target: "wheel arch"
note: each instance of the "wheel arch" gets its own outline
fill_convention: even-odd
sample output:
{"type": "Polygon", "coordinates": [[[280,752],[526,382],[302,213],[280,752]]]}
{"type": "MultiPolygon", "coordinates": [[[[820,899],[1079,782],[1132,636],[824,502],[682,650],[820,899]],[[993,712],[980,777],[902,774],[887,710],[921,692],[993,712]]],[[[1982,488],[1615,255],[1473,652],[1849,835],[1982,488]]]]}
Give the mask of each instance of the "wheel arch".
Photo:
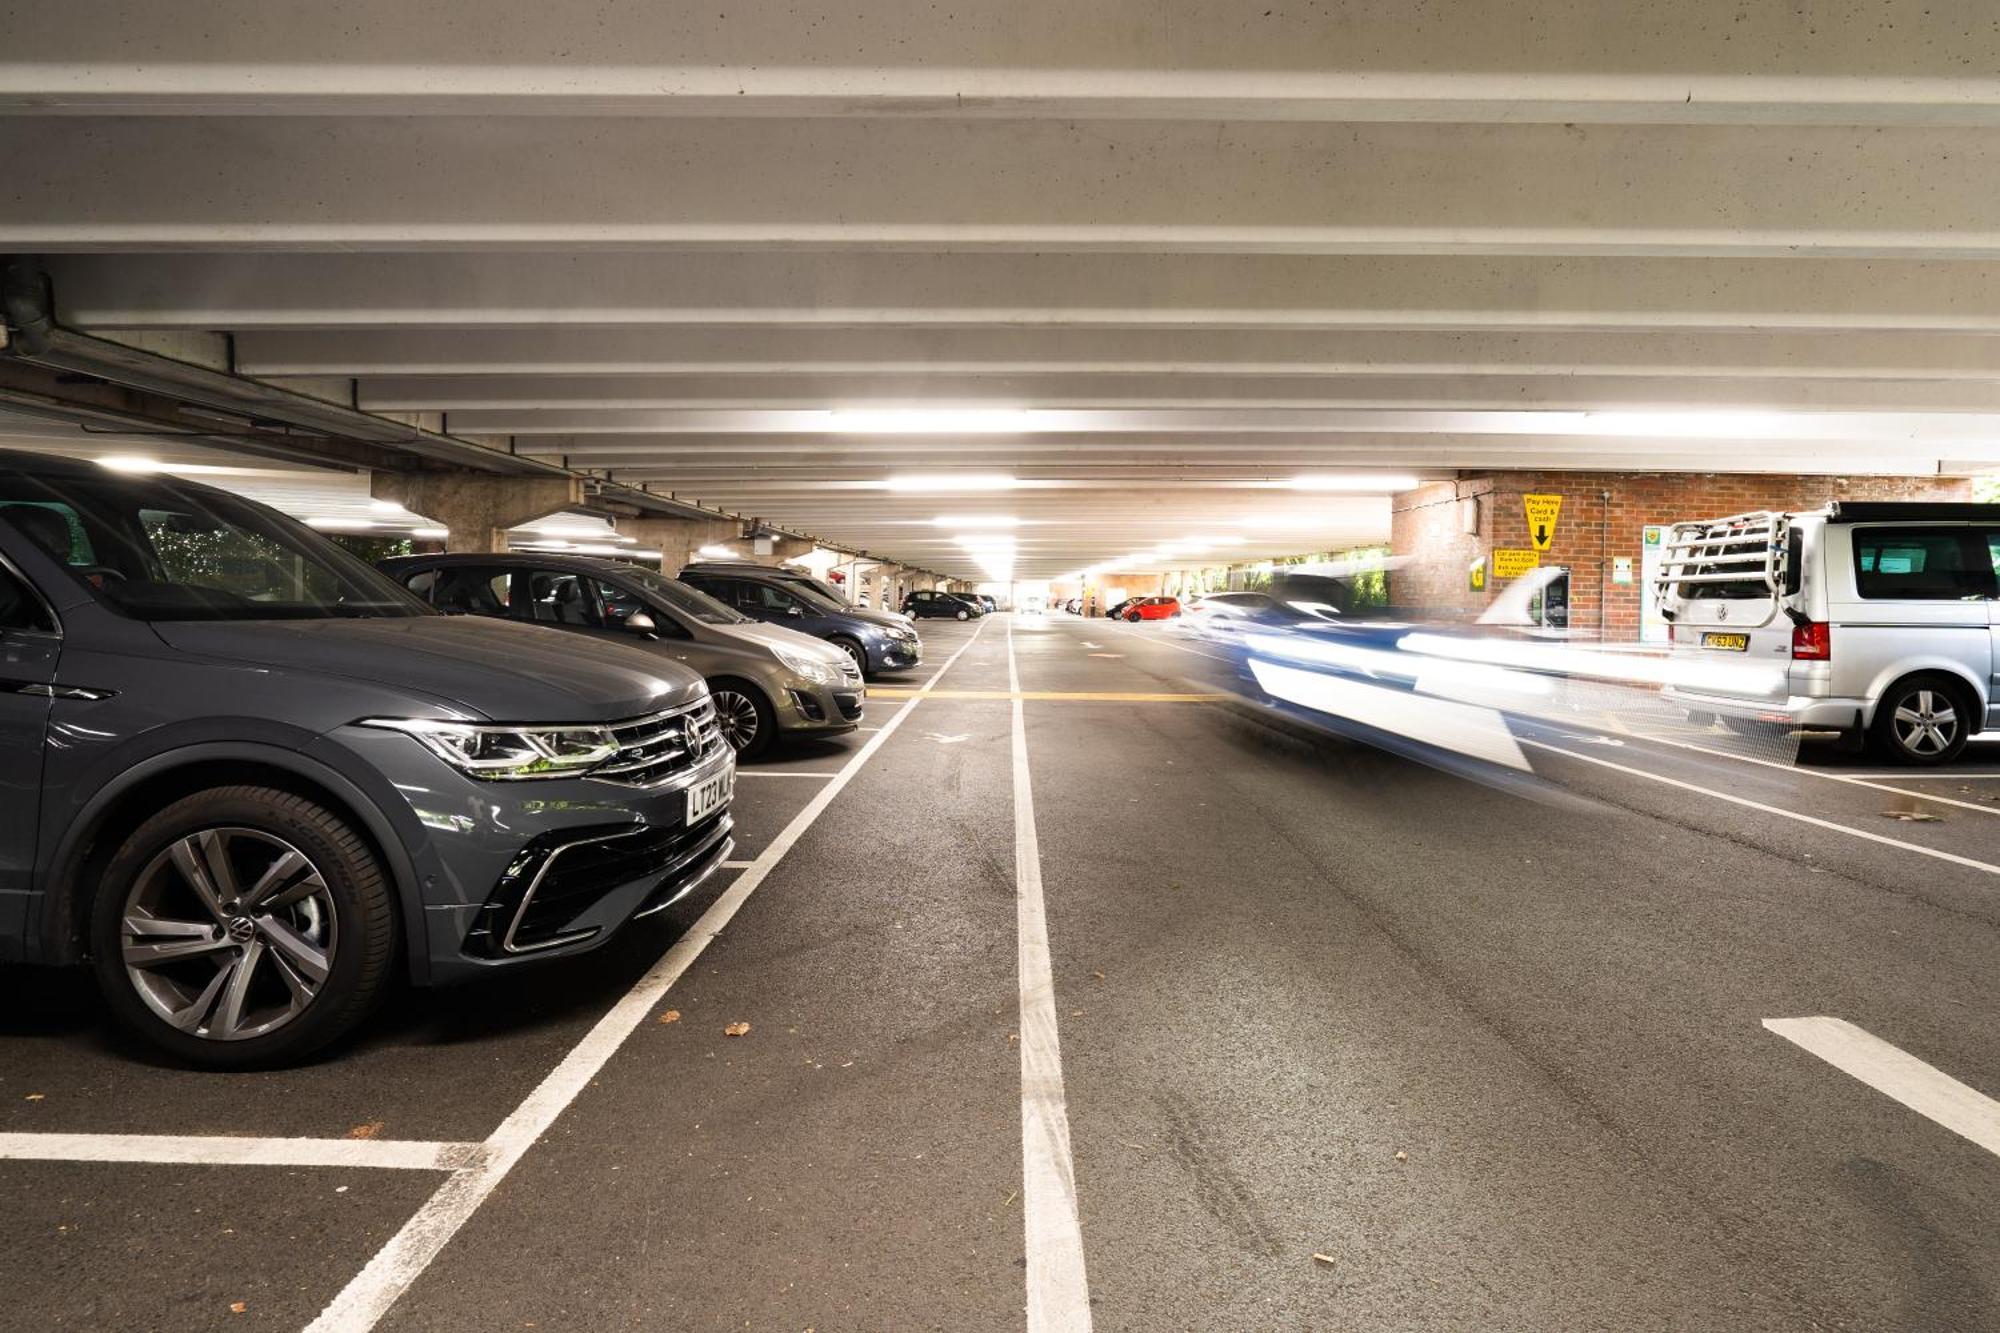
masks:
{"type": "Polygon", "coordinates": [[[1946,658],[1899,661],[1885,670],[1872,682],[1867,692],[1862,722],[1864,728],[1873,727],[1882,703],[1893,690],[1914,678],[1924,676],[1944,676],[1963,689],[1973,704],[1973,732],[1979,730],[1990,702],[1987,698],[1984,684],[1967,671],[1962,664],[1946,658]]]}
{"type": "Polygon", "coordinates": [[[318,802],[350,821],[375,854],[394,886],[403,928],[401,945],[411,981],[421,983],[429,977],[423,917],[416,870],[387,816],[362,789],[337,770],[294,751],[253,744],[219,743],[195,745],[159,754],[135,764],[98,791],[73,818],[51,858],[42,918],[34,932],[45,961],[72,963],[86,959],[91,895],[83,890],[108,863],[125,836],[149,815],[178,797],[209,787],[251,784],[273,787],[318,802]]]}

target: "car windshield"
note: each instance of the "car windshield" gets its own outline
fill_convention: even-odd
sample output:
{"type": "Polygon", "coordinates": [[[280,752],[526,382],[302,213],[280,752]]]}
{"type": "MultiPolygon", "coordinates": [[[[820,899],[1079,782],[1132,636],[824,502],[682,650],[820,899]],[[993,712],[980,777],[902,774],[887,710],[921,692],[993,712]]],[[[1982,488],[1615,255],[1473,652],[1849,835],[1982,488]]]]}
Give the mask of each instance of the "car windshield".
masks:
{"type": "Polygon", "coordinates": [[[696,588],[645,569],[634,567],[620,572],[673,610],[703,623],[725,625],[749,623],[750,619],[696,588]]]}
{"type": "Polygon", "coordinates": [[[402,617],[434,614],[429,607],[335,543],[279,513],[226,493],[165,478],[30,474],[0,471],[0,516],[59,561],[113,611],[139,620],[254,620],[402,617]]]}
{"type": "Polygon", "coordinates": [[[808,605],[821,612],[848,613],[854,609],[848,603],[825,591],[814,581],[786,579],[785,583],[786,589],[808,605]]]}

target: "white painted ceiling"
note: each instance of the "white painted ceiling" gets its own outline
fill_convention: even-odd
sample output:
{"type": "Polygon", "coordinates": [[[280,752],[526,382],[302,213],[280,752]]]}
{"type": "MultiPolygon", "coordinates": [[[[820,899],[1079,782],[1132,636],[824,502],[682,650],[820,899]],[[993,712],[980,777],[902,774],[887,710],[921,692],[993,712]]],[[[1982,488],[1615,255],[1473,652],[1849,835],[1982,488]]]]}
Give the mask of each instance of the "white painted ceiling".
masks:
{"type": "Polygon", "coordinates": [[[987,0],[818,7],[776,0],[691,6],[504,0],[299,6],[224,0],[200,8],[85,0],[0,11],[0,251],[48,254],[64,321],[791,527],[948,574],[981,576],[962,535],[1011,536],[1019,575],[1039,578],[1175,542],[1245,559],[1382,539],[1394,480],[1483,466],[1962,475],[2000,463],[2000,27],[1987,0],[1855,0],[1836,6],[1609,0],[1243,4],[1214,0],[987,0]],[[1294,490],[1290,479],[1343,474],[1358,491],[1294,490]]]}

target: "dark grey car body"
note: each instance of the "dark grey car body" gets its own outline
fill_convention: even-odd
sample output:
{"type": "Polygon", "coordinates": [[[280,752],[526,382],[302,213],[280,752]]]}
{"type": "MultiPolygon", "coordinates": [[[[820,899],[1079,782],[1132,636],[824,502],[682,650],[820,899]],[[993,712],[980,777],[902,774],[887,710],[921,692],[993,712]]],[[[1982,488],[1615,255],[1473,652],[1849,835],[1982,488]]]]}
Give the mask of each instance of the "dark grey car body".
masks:
{"type": "MultiPolygon", "coordinates": [[[[32,587],[40,623],[0,624],[0,959],[69,964],[85,955],[84,916],[108,850],[160,804],[207,785],[253,782],[306,794],[360,828],[393,884],[410,980],[431,985],[601,944],[627,919],[693,886],[729,854],[728,811],[685,830],[685,788],[735,766],[727,745],[690,742],[685,767],[643,787],[597,777],[500,782],[471,778],[405,733],[356,724],[378,718],[508,722],[621,723],[668,714],[691,718],[708,704],[697,674],[609,644],[581,651],[575,639],[554,631],[418,612],[382,618],[147,621],[113,609],[88,581],[10,521],[0,521],[0,578],[32,587]],[[628,879],[592,886],[556,926],[568,943],[513,951],[476,937],[481,913],[525,856],[552,858],[552,848],[619,835],[655,854],[596,868],[628,879]]],[[[0,485],[97,483],[104,475],[84,464],[0,457],[0,485]]],[[[199,497],[208,488],[162,481],[172,492],[199,497]]]]}

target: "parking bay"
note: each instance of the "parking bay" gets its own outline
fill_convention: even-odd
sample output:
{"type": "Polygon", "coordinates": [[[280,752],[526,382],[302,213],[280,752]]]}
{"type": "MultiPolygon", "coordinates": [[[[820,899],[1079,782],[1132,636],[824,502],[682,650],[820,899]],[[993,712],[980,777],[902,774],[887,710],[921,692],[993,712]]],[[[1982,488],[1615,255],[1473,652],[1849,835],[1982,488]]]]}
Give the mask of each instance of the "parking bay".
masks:
{"type": "MultiPolygon", "coordinates": [[[[1550,800],[1528,799],[1367,751],[1304,744],[1201,700],[1158,626],[1116,632],[1060,616],[925,627],[930,671],[966,648],[928,697],[872,700],[871,728],[914,708],[771,868],[753,895],[392,1306],[383,1327],[1018,1328],[1023,1298],[1021,1115],[1009,639],[1024,706],[1091,1313],[1101,1328],[1641,1325],[1779,1326],[1802,1318],[1974,1327],[1995,1317],[1977,1277],[2000,1257],[1978,1218],[2000,1175],[1994,1157],[1773,1037],[1759,1023],[1784,1014],[1839,1013],[1991,1092],[2000,1086],[1987,979],[1994,919],[1974,872],[1876,843],[1855,866],[1817,864],[1741,810],[1688,792],[1643,814],[1618,798],[1641,779],[1549,755],[1550,800]]],[[[0,1132],[292,1137],[475,1144],[486,1139],[727,885],[724,876],[661,923],[578,963],[467,992],[401,997],[361,1040],[307,1069],[228,1078],[164,1069],[112,1044],[85,995],[31,1011],[13,995],[0,1043],[0,1132]]],[[[245,1325],[302,1326],[321,1312],[444,1178],[430,1169],[0,1161],[0,1245],[20,1326],[213,1327],[240,1301],[245,1325]]],[[[739,861],[755,861],[879,731],[748,768],[738,790],[739,861]]],[[[1765,777],[1763,802],[1857,823],[1881,794],[1794,774],[1765,777]]],[[[1620,762],[1693,783],[1704,770],[1632,758],[1620,762]]],[[[1970,810],[1923,834],[1973,839],[1970,810]]]]}

